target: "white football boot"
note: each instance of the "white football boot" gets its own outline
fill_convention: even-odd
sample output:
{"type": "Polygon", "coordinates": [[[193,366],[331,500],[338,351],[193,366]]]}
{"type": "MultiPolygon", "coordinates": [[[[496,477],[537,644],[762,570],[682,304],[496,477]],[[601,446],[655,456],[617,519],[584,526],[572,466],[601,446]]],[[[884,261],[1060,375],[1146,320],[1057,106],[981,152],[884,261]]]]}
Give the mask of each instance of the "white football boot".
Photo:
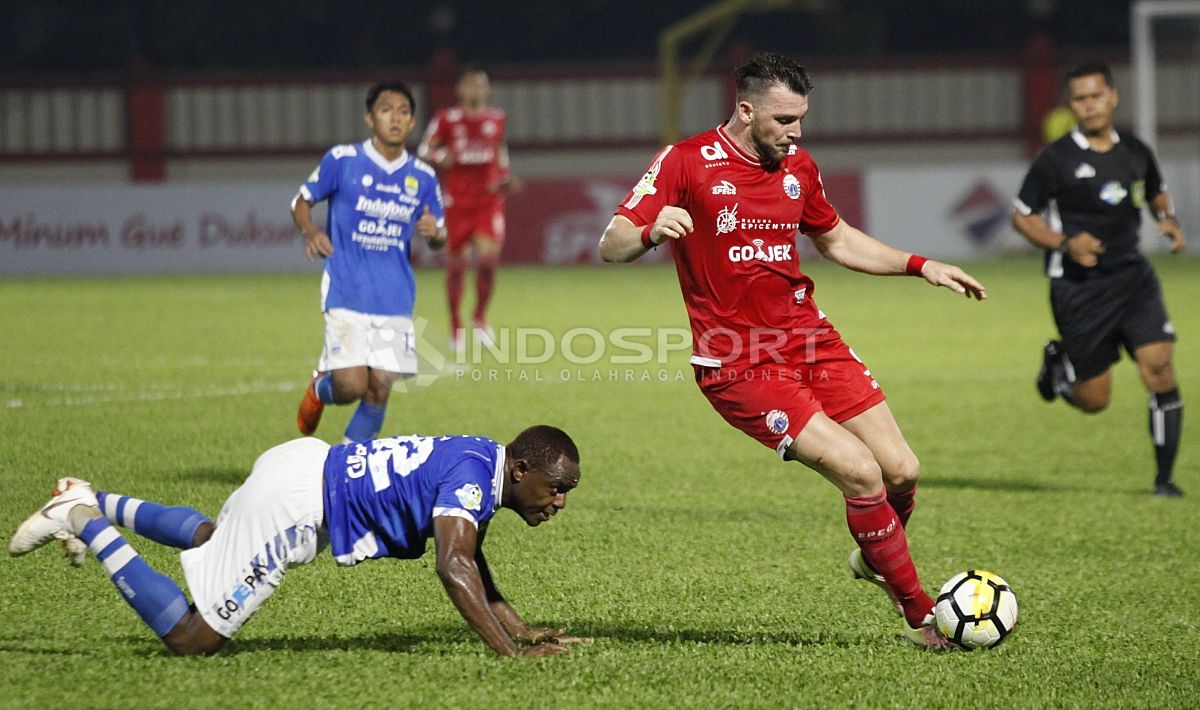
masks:
{"type": "Polygon", "coordinates": [[[865,559],[860,548],[855,547],[850,554],[848,561],[848,565],[855,579],[860,579],[876,585],[883,589],[894,606],[898,614],[902,617],[904,616],[903,607],[898,600],[894,597],[883,576],[877,573],[865,559]]]}
{"type": "Polygon", "coordinates": [[[9,553],[14,556],[24,555],[56,539],[61,540],[72,565],[81,566],[86,558],[87,547],[76,535],[69,522],[69,512],[78,505],[99,506],[89,483],[80,479],[67,477],[59,480],[49,501],[39,509],[26,518],[12,535],[9,545],[9,553]]]}
{"type": "Polygon", "coordinates": [[[932,651],[941,651],[954,650],[958,647],[943,635],[937,628],[934,616],[931,612],[924,619],[921,627],[913,629],[905,622],[903,626],[902,634],[905,639],[917,646],[932,651]]]}

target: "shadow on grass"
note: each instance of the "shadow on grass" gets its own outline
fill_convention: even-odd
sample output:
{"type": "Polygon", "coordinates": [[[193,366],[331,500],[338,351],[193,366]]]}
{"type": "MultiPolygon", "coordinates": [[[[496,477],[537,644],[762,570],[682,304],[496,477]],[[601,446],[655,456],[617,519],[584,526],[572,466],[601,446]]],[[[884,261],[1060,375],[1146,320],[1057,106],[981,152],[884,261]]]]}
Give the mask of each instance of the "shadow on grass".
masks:
{"type": "Polygon", "coordinates": [[[970,489],[1015,492],[1100,492],[1102,488],[1072,483],[1032,481],[1020,479],[942,476],[921,477],[920,488],[970,489]]]}
{"type": "Polygon", "coordinates": [[[425,627],[419,631],[371,633],[351,636],[291,636],[232,639],[216,654],[222,656],[269,651],[287,650],[297,652],[348,651],[378,651],[398,653],[414,652],[417,648],[443,644],[456,645],[474,638],[464,635],[463,626],[425,627]]]}
{"type": "Polygon", "coordinates": [[[583,625],[569,629],[570,634],[593,638],[597,641],[608,639],[629,643],[645,643],[657,645],[684,644],[701,644],[739,646],[770,644],[793,646],[824,646],[844,648],[855,648],[863,645],[861,641],[839,635],[816,632],[807,634],[789,630],[751,632],[728,629],[665,629],[612,625],[583,625]]]}
{"type": "Polygon", "coordinates": [[[250,473],[249,469],[235,468],[202,467],[183,470],[179,475],[180,478],[202,482],[224,484],[234,487],[240,486],[246,479],[250,473]]]}

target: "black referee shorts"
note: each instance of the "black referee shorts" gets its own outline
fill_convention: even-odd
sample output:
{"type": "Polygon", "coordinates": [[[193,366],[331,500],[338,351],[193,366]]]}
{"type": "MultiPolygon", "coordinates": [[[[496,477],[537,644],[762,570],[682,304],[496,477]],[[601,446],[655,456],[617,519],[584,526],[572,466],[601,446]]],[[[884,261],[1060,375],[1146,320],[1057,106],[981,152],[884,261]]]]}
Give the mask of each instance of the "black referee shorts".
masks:
{"type": "Polygon", "coordinates": [[[1158,277],[1147,260],[1109,275],[1082,281],[1073,281],[1060,278],[1051,280],[1051,304],[1054,317],[1066,351],[1074,368],[1077,381],[1087,380],[1104,372],[1120,359],[1119,347],[1123,346],[1131,356],[1136,348],[1150,343],[1175,340],[1175,333],[1166,311],[1158,277]]]}

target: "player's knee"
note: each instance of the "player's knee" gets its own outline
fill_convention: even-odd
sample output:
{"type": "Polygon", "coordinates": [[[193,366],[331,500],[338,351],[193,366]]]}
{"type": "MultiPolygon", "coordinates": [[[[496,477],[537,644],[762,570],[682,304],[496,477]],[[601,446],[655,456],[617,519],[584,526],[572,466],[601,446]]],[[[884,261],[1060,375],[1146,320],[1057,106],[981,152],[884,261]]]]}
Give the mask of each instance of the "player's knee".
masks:
{"type": "Polygon", "coordinates": [[[1096,414],[1101,412],[1106,409],[1109,403],[1108,398],[1077,398],[1075,402],[1076,407],[1086,414],[1096,414]]]}
{"type": "Polygon", "coordinates": [[[201,546],[211,538],[215,530],[215,525],[211,522],[202,522],[197,528],[193,535],[192,544],[193,548],[201,546]]]}
{"type": "Polygon", "coordinates": [[[909,454],[890,462],[887,467],[883,469],[883,475],[889,488],[901,490],[907,490],[918,482],[920,475],[920,463],[915,455],[909,454]]]}
{"type": "Polygon", "coordinates": [[[360,378],[356,377],[348,377],[339,380],[335,377],[333,388],[333,394],[334,402],[338,404],[346,404],[361,399],[369,390],[367,379],[364,377],[360,378]]]}
{"type": "Polygon", "coordinates": [[[879,490],[882,484],[882,473],[879,465],[870,455],[857,457],[843,466],[840,477],[843,494],[854,496],[862,496],[874,494],[879,490]]]}
{"type": "Polygon", "coordinates": [[[162,637],[163,644],[173,653],[186,656],[195,655],[210,655],[217,652],[224,644],[226,639],[215,632],[205,623],[197,612],[193,609],[187,613],[171,631],[162,637]]]}

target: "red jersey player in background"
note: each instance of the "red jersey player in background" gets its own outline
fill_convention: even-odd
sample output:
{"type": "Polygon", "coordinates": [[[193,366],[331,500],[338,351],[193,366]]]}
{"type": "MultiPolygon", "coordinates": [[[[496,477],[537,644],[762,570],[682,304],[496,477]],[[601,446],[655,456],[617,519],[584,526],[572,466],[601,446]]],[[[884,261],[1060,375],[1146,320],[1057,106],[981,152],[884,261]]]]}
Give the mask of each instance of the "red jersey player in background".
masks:
{"type": "Polygon", "coordinates": [[[460,105],[438,111],[430,123],[418,151],[419,156],[436,165],[442,178],[449,241],[446,284],[451,321],[451,348],[458,354],[465,348],[465,334],[460,315],[465,276],[469,263],[469,249],[474,248],[476,264],[476,303],[473,318],[474,337],[492,340],[493,334],[486,317],[505,233],[504,197],[520,190],[521,182],[509,172],[509,159],[505,136],[505,115],[502,109],[487,105],[490,88],[488,73],[479,67],[465,66],[455,86],[460,105]]]}
{"type": "Polygon", "coordinates": [[[923,647],[948,648],[933,624],[933,599],[923,590],[910,554],[904,528],[913,508],[920,465],[900,430],[876,381],[815,304],[813,281],[801,272],[795,244],[797,230],[809,236],[822,256],[848,269],[877,275],[910,274],[982,301],[985,288],[961,269],[890,248],[842,220],[827,200],[812,156],[797,146],[812,84],[804,68],[779,54],[756,54],[737,69],[737,102],[732,117],[720,127],[663,149],[616,212],[599,243],[605,261],[628,262],[669,241],[693,333],[693,363],[698,384],[714,408],[731,424],[775,451],[785,460],[798,460],[823,475],[844,494],[848,526],[858,546],[849,556],[854,575],[884,587],[903,616],[905,637],[923,647]]]}

